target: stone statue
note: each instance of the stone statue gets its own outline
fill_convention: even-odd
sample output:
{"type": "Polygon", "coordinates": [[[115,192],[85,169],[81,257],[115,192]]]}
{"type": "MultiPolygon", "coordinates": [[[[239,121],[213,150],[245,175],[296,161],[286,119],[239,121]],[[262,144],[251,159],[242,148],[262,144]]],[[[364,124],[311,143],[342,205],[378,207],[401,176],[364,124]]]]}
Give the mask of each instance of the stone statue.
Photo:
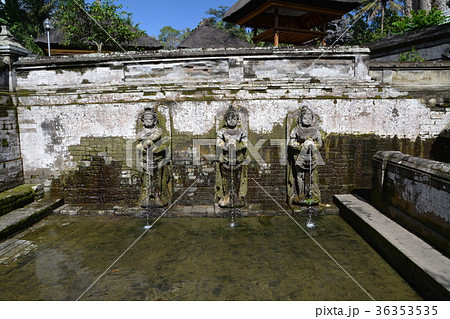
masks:
{"type": "Polygon", "coordinates": [[[150,208],[163,207],[168,204],[168,195],[170,192],[168,185],[170,178],[169,161],[166,156],[169,148],[170,138],[164,134],[164,131],[159,125],[158,115],[153,108],[145,108],[141,118],[143,128],[138,132],[137,137],[138,142],[137,149],[142,152],[141,163],[141,167],[143,171],[143,183],[140,206],[144,208],[150,208]]]}
{"type": "Polygon", "coordinates": [[[318,171],[317,166],[320,158],[319,149],[322,145],[322,140],[319,130],[314,124],[314,116],[312,112],[307,106],[303,106],[299,114],[297,124],[290,133],[288,144],[288,152],[292,187],[288,187],[289,195],[289,200],[291,204],[302,205],[317,205],[320,200],[320,195],[318,171]]]}
{"type": "Polygon", "coordinates": [[[216,146],[218,152],[220,152],[218,169],[219,173],[216,183],[219,190],[217,195],[218,199],[218,203],[221,208],[236,208],[245,206],[246,184],[247,180],[246,175],[246,170],[242,165],[246,157],[247,143],[247,133],[240,123],[239,114],[231,105],[224,115],[224,124],[217,132],[216,146]]]}

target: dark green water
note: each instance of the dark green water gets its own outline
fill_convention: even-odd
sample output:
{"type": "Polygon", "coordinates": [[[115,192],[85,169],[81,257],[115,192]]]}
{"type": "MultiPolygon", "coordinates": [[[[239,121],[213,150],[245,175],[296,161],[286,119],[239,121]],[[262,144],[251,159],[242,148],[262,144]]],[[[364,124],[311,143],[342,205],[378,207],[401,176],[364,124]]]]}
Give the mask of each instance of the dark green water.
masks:
{"type": "MultiPolygon", "coordinates": [[[[293,220],[287,217],[256,217],[239,219],[240,227],[230,228],[228,219],[218,218],[163,218],[150,230],[85,294],[81,300],[370,300],[367,294],[296,225],[293,220]]],[[[145,220],[122,217],[73,217],[52,215],[16,237],[34,246],[32,251],[8,262],[0,263],[0,300],[76,300],[144,231],[145,220]]],[[[307,230],[364,289],[376,300],[421,300],[420,296],[337,215],[316,217],[316,229],[307,230]]],[[[296,218],[305,229],[306,219],[296,218]]]]}

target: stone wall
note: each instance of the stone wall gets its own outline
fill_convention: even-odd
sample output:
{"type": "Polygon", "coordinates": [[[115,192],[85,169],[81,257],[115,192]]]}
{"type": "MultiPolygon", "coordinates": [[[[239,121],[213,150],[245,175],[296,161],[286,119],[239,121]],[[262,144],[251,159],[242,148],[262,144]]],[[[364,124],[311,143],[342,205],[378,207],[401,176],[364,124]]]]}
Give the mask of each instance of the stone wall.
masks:
{"type": "Polygon", "coordinates": [[[450,106],[450,61],[436,61],[414,62],[375,62],[371,61],[369,65],[369,75],[374,79],[386,85],[391,86],[403,91],[407,91],[412,97],[417,98],[435,111],[442,111],[441,115],[445,116],[446,111],[450,106]]]}
{"type": "Polygon", "coordinates": [[[399,152],[387,152],[379,151],[373,158],[372,202],[381,210],[400,224],[414,232],[450,255],[450,241],[448,237],[450,229],[450,164],[409,156],[399,152]]]}
{"type": "Polygon", "coordinates": [[[414,53],[428,61],[442,60],[446,60],[450,59],[450,45],[448,41],[450,34],[450,23],[408,32],[379,40],[368,44],[371,51],[371,61],[385,61],[398,62],[400,58],[400,54],[404,54],[412,51],[413,47],[417,53],[414,53]]]}
{"type": "Polygon", "coordinates": [[[19,131],[17,123],[17,119],[16,108],[13,106],[10,95],[0,95],[1,104],[0,105],[0,192],[10,189],[22,184],[24,180],[19,137],[19,131]]]}
{"type": "Polygon", "coordinates": [[[214,196],[215,164],[212,159],[215,141],[215,116],[232,104],[247,110],[249,115],[249,147],[250,153],[248,195],[249,209],[277,209],[273,202],[258,186],[257,181],[281,202],[286,202],[286,169],[284,157],[287,115],[306,103],[316,115],[325,142],[321,152],[325,162],[320,175],[324,202],[331,202],[332,194],[349,192],[353,189],[370,187],[370,158],[378,149],[401,150],[412,155],[428,157],[434,139],[449,121],[449,114],[445,111],[439,119],[434,119],[437,113],[406,93],[370,79],[368,73],[368,50],[363,48],[317,48],[291,49],[255,48],[257,49],[191,50],[161,51],[150,53],[88,55],[47,59],[23,58],[14,67],[17,80],[18,115],[26,181],[45,184],[46,188],[63,194],[73,202],[122,202],[135,203],[139,195],[140,181],[136,163],[135,151],[138,116],[146,106],[159,106],[170,121],[175,198],[198,179],[197,184],[180,200],[179,204],[213,204],[214,196]]]}

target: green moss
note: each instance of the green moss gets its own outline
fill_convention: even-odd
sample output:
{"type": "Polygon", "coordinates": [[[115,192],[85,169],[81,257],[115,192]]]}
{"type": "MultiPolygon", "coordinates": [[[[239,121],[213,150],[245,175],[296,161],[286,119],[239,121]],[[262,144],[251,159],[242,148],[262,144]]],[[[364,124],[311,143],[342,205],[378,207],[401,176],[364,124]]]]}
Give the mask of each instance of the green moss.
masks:
{"type": "Polygon", "coordinates": [[[344,95],[340,96],[316,96],[313,98],[310,99],[335,99],[333,100],[342,99],[349,99],[349,96],[347,95],[344,95]]]}
{"type": "Polygon", "coordinates": [[[248,93],[252,94],[257,93],[267,93],[267,90],[266,89],[262,89],[258,90],[259,89],[255,89],[253,90],[248,90],[248,93]]]}
{"type": "Polygon", "coordinates": [[[76,92],[76,89],[70,88],[59,88],[54,91],[57,93],[67,93],[76,92]]]}
{"type": "Polygon", "coordinates": [[[36,94],[37,91],[35,90],[31,90],[21,89],[23,90],[18,90],[17,93],[18,96],[23,96],[27,95],[36,94]]]}
{"type": "Polygon", "coordinates": [[[2,147],[8,147],[9,145],[8,141],[6,139],[2,139],[2,147]]]}

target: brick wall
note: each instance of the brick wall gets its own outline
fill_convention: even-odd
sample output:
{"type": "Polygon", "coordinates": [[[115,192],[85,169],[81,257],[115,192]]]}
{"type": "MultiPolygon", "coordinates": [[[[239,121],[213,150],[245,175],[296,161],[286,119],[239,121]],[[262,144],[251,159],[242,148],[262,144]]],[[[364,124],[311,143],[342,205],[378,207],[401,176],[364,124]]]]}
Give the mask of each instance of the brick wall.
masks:
{"type": "Polygon", "coordinates": [[[22,184],[24,180],[19,138],[16,109],[11,104],[10,96],[1,96],[0,99],[2,103],[0,105],[0,192],[10,189],[22,184]]]}

